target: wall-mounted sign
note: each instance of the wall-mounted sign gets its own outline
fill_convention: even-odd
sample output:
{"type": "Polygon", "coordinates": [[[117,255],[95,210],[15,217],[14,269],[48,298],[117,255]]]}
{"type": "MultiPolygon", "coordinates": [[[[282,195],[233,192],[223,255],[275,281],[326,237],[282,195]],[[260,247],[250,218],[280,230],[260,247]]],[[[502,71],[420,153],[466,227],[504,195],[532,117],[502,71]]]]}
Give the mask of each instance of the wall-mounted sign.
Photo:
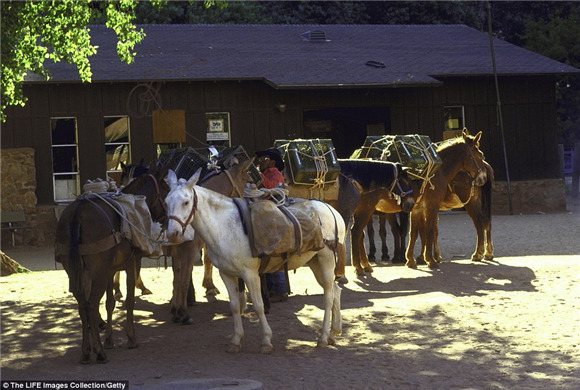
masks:
{"type": "Polygon", "coordinates": [[[213,112],[211,113],[206,113],[207,129],[206,135],[206,139],[208,142],[213,141],[213,142],[225,145],[229,145],[230,137],[230,123],[229,112],[213,112]]]}

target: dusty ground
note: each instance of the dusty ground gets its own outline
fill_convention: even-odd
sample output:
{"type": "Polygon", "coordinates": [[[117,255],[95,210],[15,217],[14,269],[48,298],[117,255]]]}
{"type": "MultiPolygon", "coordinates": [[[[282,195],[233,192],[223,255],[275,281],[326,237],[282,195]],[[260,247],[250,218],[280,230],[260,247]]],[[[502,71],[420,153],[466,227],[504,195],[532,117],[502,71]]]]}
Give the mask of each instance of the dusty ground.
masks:
{"type": "Polygon", "coordinates": [[[251,312],[244,319],[246,335],[241,353],[234,355],[225,352],[233,329],[225,289],[216,274],[222,292],[216,302],[207,302],[201,291],[202,267],[195,267],[194,278],[198,292],[198,304],[190,309],[197,322],[189,327],[170,323],[168,300],[171,294],[171,271],[156,267],[154,260],[148,260],[142,276],[154,295],[138,297],[136,319],[140,348],[128,351],[122,325],[122,311],[117,310],[115,334],[119,347],[108,352],[110,362],[105,365],[80,365],[80,326],[73,297],[67,290],[67,277],[63,270],[54,270],[50,248],[39,250],[5,250],[25,267],[45,270],[0,278],[2,302],[1,379],[97,379],[128,380],[132,388],[185,388],[167,383],[205,378],[227,378],[227,387],[239,388],[229,378],[254,380],[269,389],[580,389],[580,207],[575,202],[572,212],[548,215],[494,216],[493,227],[496,259],[492,262],[474,263],[468,260],[475,244],[473,225],[464,213],[442,214],[440,220],[440,244],[445,260],[438,271],[389,265],[377,266],[372,276],[356,278],[351,266],[347,270],[350,281],[342,291],[343,334],[336,345],[325,349],[315,348],[321,319],[321,290],[307,267],[291,275],[292,294],[288,302],[274,304],[268,318],[274,333],[274,352],[267,357],[259,353],[260,327],[251,312]]]}

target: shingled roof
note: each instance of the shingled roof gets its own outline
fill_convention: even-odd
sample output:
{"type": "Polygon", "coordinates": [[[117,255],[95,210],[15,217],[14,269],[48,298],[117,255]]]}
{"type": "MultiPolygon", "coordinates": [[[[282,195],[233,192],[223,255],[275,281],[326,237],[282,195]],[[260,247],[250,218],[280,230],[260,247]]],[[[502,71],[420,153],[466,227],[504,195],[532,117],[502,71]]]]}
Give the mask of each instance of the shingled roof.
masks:
{"type": "MultiPolygon", "coordinates": [[[[464,25],[142,25],[147,37],[136,48],[137,55],[132,65],[121,63],[116,54],[116,38],[112,31],[101,26],[91,26],[92,43],[99,46],[98,52],[91,60],[93,82],[136,81],[149,80],[184,80],[191,81],[214,80],[262,80],[276,88],[302,88],[423,85],[439,83],[442,77],[491,75],[493,72],[488,35],[464,25]]],[[[495,38],[494,43],[498,75],[559,75],[580,73],[577,69],[495,38]]],[[[72,66],[60,63],[46,65],[52,70],[52,82],[68,82],[79,81],[78,73],[72,66]]]]}

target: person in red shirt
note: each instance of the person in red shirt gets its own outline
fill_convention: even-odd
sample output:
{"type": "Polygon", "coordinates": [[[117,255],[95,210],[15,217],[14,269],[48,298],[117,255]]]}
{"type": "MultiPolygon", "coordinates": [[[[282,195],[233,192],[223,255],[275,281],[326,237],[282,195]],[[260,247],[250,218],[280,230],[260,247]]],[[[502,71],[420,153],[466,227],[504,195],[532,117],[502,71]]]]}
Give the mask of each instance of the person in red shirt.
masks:
{"type": "MultiPolygon", "coordinates": [[[[270,148],[265,150],[256,152],[256,156],[258,160],[259,169],[263,180],[261,187],[269,189],[276,188],[284,184],[284,177],[281,172],[284,168],[284,163],[280,151],[275,148],[270,148]]],[[[270,302],[283,302],[287,301],[288,297],[286,280],[284,272],[281,271],[265,275],[266,279],[267,287],[270,292],[270,302]]]]}
{"type": "Polygon", "coordinates": [[[261,186],[268,189],[277,188],[279,185],[284,183],[284,178],[281,172],[284,168],[284,163],[280,152],[274,148],[270,148],[265,150],[256,152],[256,156],[258,160],[259,169],[263,180],[261,186]]]}

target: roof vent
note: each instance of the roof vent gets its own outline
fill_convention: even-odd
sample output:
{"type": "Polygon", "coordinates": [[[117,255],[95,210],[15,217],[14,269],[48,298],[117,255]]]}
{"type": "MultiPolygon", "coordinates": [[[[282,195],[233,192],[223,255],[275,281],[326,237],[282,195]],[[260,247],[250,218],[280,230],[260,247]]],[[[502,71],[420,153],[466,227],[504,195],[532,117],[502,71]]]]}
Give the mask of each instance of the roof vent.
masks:
{"type": "Polygon", "coordinates": [[[326,35],[324,31],[320,30],[314,30],[310,31],[307,31],[301,34],[301,36],[304,41],[319,42],[329,42],[330,40],[326,38],[326,35]]]}

